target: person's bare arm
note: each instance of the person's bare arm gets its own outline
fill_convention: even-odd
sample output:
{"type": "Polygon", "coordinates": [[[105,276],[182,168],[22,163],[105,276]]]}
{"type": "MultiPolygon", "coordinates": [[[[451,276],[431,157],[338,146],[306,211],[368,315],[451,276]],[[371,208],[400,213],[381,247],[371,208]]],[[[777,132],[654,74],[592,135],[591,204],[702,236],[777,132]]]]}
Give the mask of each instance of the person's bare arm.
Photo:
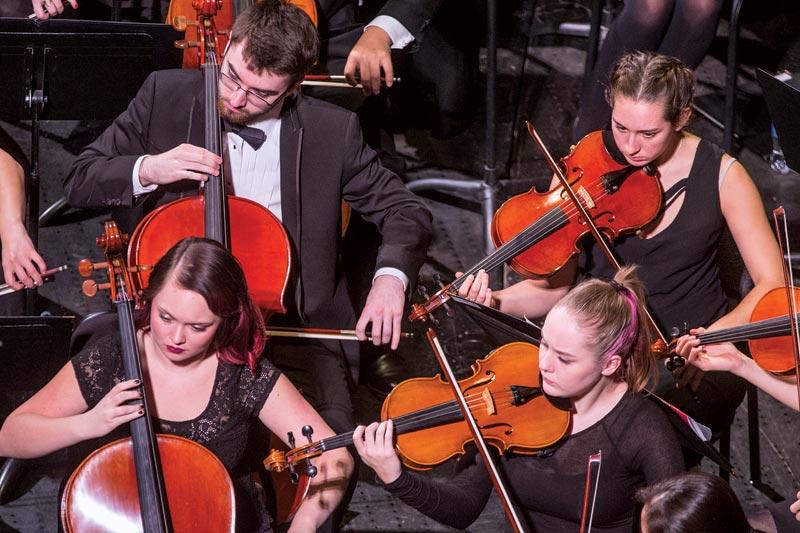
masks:
{"type": "MultiPolygon", "coordinates": [[[[290,531],[316,531],[341,501],[353,470],[353,459],[345,448],[326,452],[312,461],[319,472],[312,480],[308,495],[293,518],[290,531]]],[[[285,376],[280,376],[259,414],[259,418],[268,428],[288,445],[287,438],[288,432],[302,436],[302,426],[309,425],[314,429],[313,438],[318,440],[335,435],[333,431],[322,419],[285,376]]]]}
{"type": "Polygon", "coordinates": [[[23,168],[8,154],[0,149],[0,243],[2,243],[2,263],[5,278],[4,282],[14,289],[31,288],[42,283],[40,272],[46,271],[46,264],[34,247],[24,225],[25,201],[23,168]]]}

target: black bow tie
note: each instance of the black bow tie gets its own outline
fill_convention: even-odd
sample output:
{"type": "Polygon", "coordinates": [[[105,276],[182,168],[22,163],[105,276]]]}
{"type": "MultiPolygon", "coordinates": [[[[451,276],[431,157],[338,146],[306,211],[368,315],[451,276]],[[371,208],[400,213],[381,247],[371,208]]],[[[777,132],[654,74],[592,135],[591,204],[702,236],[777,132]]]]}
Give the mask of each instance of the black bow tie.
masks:
{"type": "Polygon", "coordinates": [[[266,135],[264,131],[256,128],[233,123],[226,120],[223,120],[225,131],[237,134],[255,150],[257,150],[262,146],[266,139],[266,135]]]}

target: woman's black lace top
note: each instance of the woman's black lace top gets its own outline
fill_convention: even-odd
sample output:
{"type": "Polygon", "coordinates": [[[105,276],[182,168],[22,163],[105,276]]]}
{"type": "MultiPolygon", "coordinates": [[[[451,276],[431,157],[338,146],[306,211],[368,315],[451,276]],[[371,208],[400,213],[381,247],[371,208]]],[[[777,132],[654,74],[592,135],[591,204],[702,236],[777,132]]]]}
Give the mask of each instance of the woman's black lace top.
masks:
{"type": "MultiPolygon", "coordinates": [[[[255,510],[259,524],[256,530],[268,530],[269,524],[264,512],[262,502],[242,502],[242,497],[246,496],[252,500],[254,495],[244,458],[244,454],[251,425],[258,416],[280,374],[279,370],[263,358],[259,361],[257,377],[244,365],[235,365],[219,362],[211,396],[205,409],[199,416],[191,420],[177,422],[158,419],[154,419],[156,432],[181,436],[192,440],[206,447],[220,459],[229,471],[236,487],[238,508],[244,510],[252,504],[258,506],[255,510]]],[[[93,341],[71,360],[82,395],[91,409],[118,383],[124,380],[120,345],[117,333],[93,341]]],[[[253,516],[247,517],[237,512],[237,523],[241,526],[252,521],[253,516]]],[[[115,431],[108,439],[129,435],[126,424],[119,432],[115,431]]]]}
{"type": "MultiPolygon", "coordinates": [[[[657,406],[639,394],[627,394],[603,420],[582,431],[568,437],[550,453],[539,456],[511,455],[499,461],[507,486],[532,531],[543,532],[577,532],[579,528],[588,457],[601,449],[602,459],[592,529],[598,531],[633,532],[636,505],[634,495],[637,488],[676,475],[685,469],[678,441],[669,422],[657,406]]],[[[385,487],[389,492],[433,519],[456,528],[465,528],[475,520],[484,508],[493,487],[479,455],[472,453],[462,458],[454,477],[444,482],[405,469],[398,479],[385,487]]]]}

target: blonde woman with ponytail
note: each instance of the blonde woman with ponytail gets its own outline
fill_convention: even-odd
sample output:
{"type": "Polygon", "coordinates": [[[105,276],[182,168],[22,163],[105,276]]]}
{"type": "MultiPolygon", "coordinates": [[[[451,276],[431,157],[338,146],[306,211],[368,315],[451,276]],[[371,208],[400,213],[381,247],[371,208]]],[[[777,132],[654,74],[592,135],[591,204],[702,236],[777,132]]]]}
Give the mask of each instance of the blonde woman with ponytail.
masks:
{"type": "MultiPolygon", "coordinates": [[[[655,364],[642,306],[643,288],[630,267],[617,274],[612,281],[590,280],[578,285],[554,306],[544,322],[539,357],[542,388],[548,395],[568,399],[572,407],[572,424],[566,438],[538,456],[507,455],[501,461],[512,493],[531,531],[577,531],[580,521],[588,456],[601,449],[603,456],[601,488],[594,509],[593,528],[608,532],[631,532],[636,519],[635,495],[638,488],[670,477],[684,470],[683,458],[673,429],[659,408],[639,392],[653,377],[655,364]]],[[[355,447],[365,464],[372,467],[389,492],[437,521],[456,528],[467,528],[483,510],[493,486],[477,454],[468,453],[460,460],[455,477],[443,482],[403,469],[394,447],[392,422],[357,427],[353,437],[355,447]]]]}
{"type": "MultiPolygon", "coordinates": [[[[741,163],[710,142],[686,130],[691,118],[695,82],[693,72],[676,58],[649,52],[633,51],[620,58],[613,70],[604,94],[612,109],[610,128],[602,132],[607,151],[620,162],[639,167],[649,166],[657,171],[664,194],[661,214],[649,225],[616,241],[612,247],[623,264],[639,264],[638,274],[646,288],[649,308],[662,332],[668,335],[672,328],[686,325],[711,329],[746,324],[756,302],[771,289],[783,284],[779,249],[773,237],[758,190],[741,163]],[[729,230],[755,287],[732,307],[721,285],[717,256],[720,239],[729,230]]],[[[462,284],[459,294],[514,315],[536,317],[545,315],[578,279],[610,277],[613,271],[602,253],[589,238],[583,242],[584,252],[546,280],[526,280],[494,293],[487,287],[488,277],[482,273],[462,284]]],[[[703,372],[690,364],[679,372],[675,382],[660,362],[660,388],[655,392],[717,432],[728,426],[744,393],[744,381],[726,372],[703,372]]]]}

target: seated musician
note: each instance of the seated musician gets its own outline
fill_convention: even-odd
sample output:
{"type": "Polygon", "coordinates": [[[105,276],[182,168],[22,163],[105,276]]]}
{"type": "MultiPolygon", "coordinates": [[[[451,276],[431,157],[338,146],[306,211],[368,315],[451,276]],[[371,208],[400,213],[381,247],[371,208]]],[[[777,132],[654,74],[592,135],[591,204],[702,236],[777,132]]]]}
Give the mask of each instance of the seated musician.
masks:
{"type": "MultiPolygon", "coordinates": [[[[800,411],[800,400],[798,396],[797,376],[779,376],[766,371],[751,358],[745,355],[730,342],[701,346],[696,336],[705,332],[704,327],[691,330],[690,335],[685,335],[678,339],[675,349],[676,353],[686,357],[688,362],[706,372],[713,371],[730,372],[752,384],[793,410],[800,411]]],[[[800,531],[800,491],[791,502],[770,503],[768,507],[769,517],[762,516],[761,520],[767,520],[767,526],[770,527],[770,520],[777,525],[779,531],[800,531]],[[792,524],[790,515],[794,516],[796,522],[792,524]]]]}
{"type": "MultiPolygon", "coordinates": [[[[511,496],[523,510],[532,531],[574,531],[580,522],[588,457],[602,450],[602,463],[593,527],[605,531],[631,532],[635,519],[635,490],[643,485],[654,483],[683,471],[684,465],[680,447],[673,429],[662,411],[639,392],[650,377],[655,366],[642,306],[642,285],[633,275],[633,269],[627,268],[616,275],[614,281],[589,280],[578,285],[555,305],[545,320],[539,353],[539,367],[543,391],[551,396],[569,399],[572,405],[572,423],[566,438],[541,455],[509,455],[502,459],[511,496]]],[[[441,482],[403,469],[394,447],[391,421],[358,427],[353,437],[356,449],[365,463],[372,468],[393,495],[438,521],[457,528],[465,528],[477,518],[488,500],[493,485],[477,454],[469,454],[462,458],[454,478],[441,482]]]]}
{"type": "MultiPolygon", "coordinates": [[[[637,264],[647,292],[649,307],[661,331],[667,334],[675,326],[719,328],[746,323],[756,302],[771,289],[782,284],[781,255],[769,226],[758,190],[742,165],[715,145],[685,130],[689,121],[694,88],[694,73],[675,58],[647,52],[632,52],[622,57],[614,68],[606,94],[612,109],[611,132],[604,132],[608,150],[620,161],[638,167],[655,164],[664,195],[662,212],[651,224],[614,242],[612,249],[623,264],[637,264]],[[720,237],[729,230],[755,286],[731,309],[722,287],[717,259],[720,237]]],[[[482,273],[462,285],[461,294],[517,316],[535,317],[544,315],[579,277],[606,277],[613,271],[599,247],[589,239],[583,241],[585,251],[549,279],[527,280],[494,292],[487,289],[488,277],[482,273]]],[[[744,382],[728,373],[711,372],[705,375],[691,364],[678,370],[680,389],[675,387],[662,362],[660,385],[656,392],[700,422],[718,432],[729,425],[744,394],[744,382]]]]}
{"type": "MultiPolygon", "coordinates": [[[[361,340],[370,330],[374,344],[398,345],[406,291],[424,260],[430,236],[431,215],[425,205],[405,188],[397,176],[382,167],[374,151],[364,145],[356,116],[349,111],[298,93],[299,84],[318,56],[318,36],[308,16],[296,7],[279,0],[261,0],[245,10],[234,23],[228,49],[220,60],[218,111],[227,122],[249,128],[225,133],[223,158],[203,148],[204,76],[198,71],[183,70],[152,73],[130,105],[101,136],[76,158],[65,184],[68,202],[73,206],[110,207],[122,231],[130,233],[146,211],[182,196],[196,195],[199,182],[224,167],[233,183],[228,191],[261,204],[281,220],[290,238],[293,277],[283,299],[289,312],[284,325],[345,329],[355,327],[361,340]],[[340,264],[341,203],[342,199],[380,230],[382,238],[371,288],[358,322],[340,264]]],[[[338,433],[355,427],[349,388],[357,380],[358,343],[270,339],[271,360],[287,374],[338,433]]]]}
{"type": "Polygon", "coordinates": [[[730,486],[718,476],[706,472],[697,471],[682,474],[641,489],[637,492],[637,498],[643,505],[640,520],[641,533],[679,533],[699,531],[706,533],[749,533],[762,530],[752,528],[736,495],[730,486]]]}
{"type": "MultiPolygon", "coordinates": [[[[260,311],[252,303],[241,267],[232,255],[215,241],[188,237],[176,245],[157,263],[143,297],[144,307],[137,319],[139,348],[157,433],[180,435],[207,447],[224,463],[234,481],[237,497],[237,529],[243,531],[269,531],[270,520],[245,468],[243,454],[252,422],[257,418],[281,438],[290,431],[300,436],[302,426],[308,423],[321,438],[334,433],[280,371],[260,355],[266,339],[260,311]]],[[[141,397],[141,384],[123,378],[119,333],[113,332],[95,338],[66,364],[50,382],[9,416],[0,430],[0,456],[20,458],[38,457],[88,439],[121,434],[116,429],[142,415],[142,403],[127,403],[141,397]]],[[[299,531],[314,531],[341,500],[354,461],[344,449],[324,456],[315,463],[320,473],[311,481],[315,487],[294,518],[293,529],[299,531]]]]}
{"type": "MultiPolygon", "coordinates": [[[[13,289],[20,291],[25,288],[32,288],[43,283],[41,272],[46,271],[46,264],[34,247],[24,225],[25,205],[25,172],[24,167],[27,163],[19,148],[5,131],[0,130],[0,250],[2,254],[2,266],[0,272],[3,282],[13,289]]],[[[24,296],[22,291],[0,296],[0,315],[24,315],[24,296]]]]}

